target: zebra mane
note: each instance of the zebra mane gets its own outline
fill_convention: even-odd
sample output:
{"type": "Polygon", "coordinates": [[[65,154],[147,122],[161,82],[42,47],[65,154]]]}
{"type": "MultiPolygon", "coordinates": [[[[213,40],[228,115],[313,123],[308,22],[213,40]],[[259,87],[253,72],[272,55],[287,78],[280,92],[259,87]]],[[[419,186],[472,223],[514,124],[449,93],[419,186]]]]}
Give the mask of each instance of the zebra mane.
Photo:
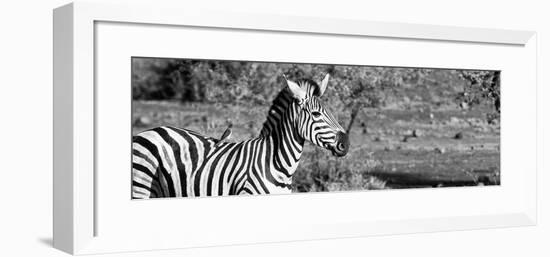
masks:
{"type": "MultiPolygon", "coordinates": [[[[263,125],[260,136],[266,136],[270,134],[277,126],[281,122],[283,115],[289,107],[294,101],[289,91],[287,86],[285,86],[274,99],[270,108],[268,112],[266,120],[263,125]]],[[[307,92],[307,96],[308,98],[316,95],[319,87],[315,81],[308,79],[302,79],[296,83],[303,89],[307,92]]]]}

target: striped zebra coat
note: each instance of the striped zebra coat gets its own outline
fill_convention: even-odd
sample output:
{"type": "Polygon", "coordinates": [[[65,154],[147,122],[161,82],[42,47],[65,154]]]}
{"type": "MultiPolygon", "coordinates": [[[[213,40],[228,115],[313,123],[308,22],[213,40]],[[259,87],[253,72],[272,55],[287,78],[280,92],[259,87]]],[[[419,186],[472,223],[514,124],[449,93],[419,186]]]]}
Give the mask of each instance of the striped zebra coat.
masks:
{"type": "Polygon", "coordinates": [[[166,197],[213,196],[251,194],[291,193],[292,177],[298,166],[306,139],[316,145],[327,149],[337,156],[345,155],[349,147],[349,140],[344,130],[329,112],[324,108],[319,99],[327,87],[329,78],[328,73],[320,84],[310,80],[301,80],[297,82],[286,79],[287,87],[279,93],[268,112],[267,118],[258,137],[238,143],[220,142],[219,139],[204,136],[194,131],[166,126],[154,128],[140,133],[133,137],[132,180],[132,195],[134,199],[166,197]]]}

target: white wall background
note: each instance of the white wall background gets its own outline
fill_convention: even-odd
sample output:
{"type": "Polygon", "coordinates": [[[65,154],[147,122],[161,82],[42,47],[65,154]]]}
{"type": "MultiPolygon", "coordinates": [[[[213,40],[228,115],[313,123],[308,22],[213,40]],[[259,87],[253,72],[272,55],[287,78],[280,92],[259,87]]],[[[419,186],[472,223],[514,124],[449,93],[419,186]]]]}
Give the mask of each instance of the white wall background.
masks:
{"type": "MultiPolygon", "coordinates": [[[[65,256],[51,247],[52,237],[52,78],[52,9],[68,2],[64,0],[13,0],[0,3],[0,173],[0,256],[65,256]]],[[[539,225],[532,227],[420,234],[260,245],[153,252],[125,253],[114,256],[265,256],[287,255],[292,256],[468,256],[550,256],[550,184],[547,180],[548,161],[539,171],[539,225]]],[[[543,101],[550,98],[550,91],[545,87],[550,77],[545,71],[550,70],[550,19],[545,1],[502,1],[460,0],[450,1],[432,0],[320,1],[280,0],[258,1],[228,1],[218,0],[192,4],[198,6],[238,11],[374,20],[480,27],[534,30],[539,34],[539,86],[543,101]]],[[[547,132],[550,127],[550,103],[539,103],[543,126],[547,132]]],[[[546,149],[550,146],[550,136],[538,138],[546,149]]]]}

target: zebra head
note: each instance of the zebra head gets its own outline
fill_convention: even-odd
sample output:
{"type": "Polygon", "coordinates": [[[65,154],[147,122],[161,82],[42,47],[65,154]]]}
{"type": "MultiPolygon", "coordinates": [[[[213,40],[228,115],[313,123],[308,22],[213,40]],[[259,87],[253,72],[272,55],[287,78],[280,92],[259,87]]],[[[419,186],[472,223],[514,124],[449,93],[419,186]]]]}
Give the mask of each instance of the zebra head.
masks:
{"type": "Polygon", "coordinates": [[[296,125],[298,133],[302,138],[309,141],[318,146],[322,147],[331,151],[333,155],[340,157],[346,155],[349,149],[349,140],[348,136],[343,128],[332,115],[323,105],[320,99],[327,87],[330,76],[328,73],[319,84],[311,80],[303,80],[296,82],[290,80],[285,77],[289,92],[297,106],[298,112],[296,118],[297,123],[296,125]]]}

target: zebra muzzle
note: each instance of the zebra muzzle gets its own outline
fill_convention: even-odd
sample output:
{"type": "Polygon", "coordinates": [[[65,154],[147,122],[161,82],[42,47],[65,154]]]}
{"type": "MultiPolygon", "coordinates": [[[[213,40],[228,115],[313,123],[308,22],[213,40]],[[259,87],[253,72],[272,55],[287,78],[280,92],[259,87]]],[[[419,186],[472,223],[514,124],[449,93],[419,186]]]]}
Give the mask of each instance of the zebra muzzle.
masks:
{"type": "Polygon", "coordinates": [[[349,149],[349,138],[347,134],[343,132],[338,132],[336,136],[336,138],[334,146],[332,147],[332,151],[333,155],[340,157],[345,156],[347,153],[349,149]]]}

